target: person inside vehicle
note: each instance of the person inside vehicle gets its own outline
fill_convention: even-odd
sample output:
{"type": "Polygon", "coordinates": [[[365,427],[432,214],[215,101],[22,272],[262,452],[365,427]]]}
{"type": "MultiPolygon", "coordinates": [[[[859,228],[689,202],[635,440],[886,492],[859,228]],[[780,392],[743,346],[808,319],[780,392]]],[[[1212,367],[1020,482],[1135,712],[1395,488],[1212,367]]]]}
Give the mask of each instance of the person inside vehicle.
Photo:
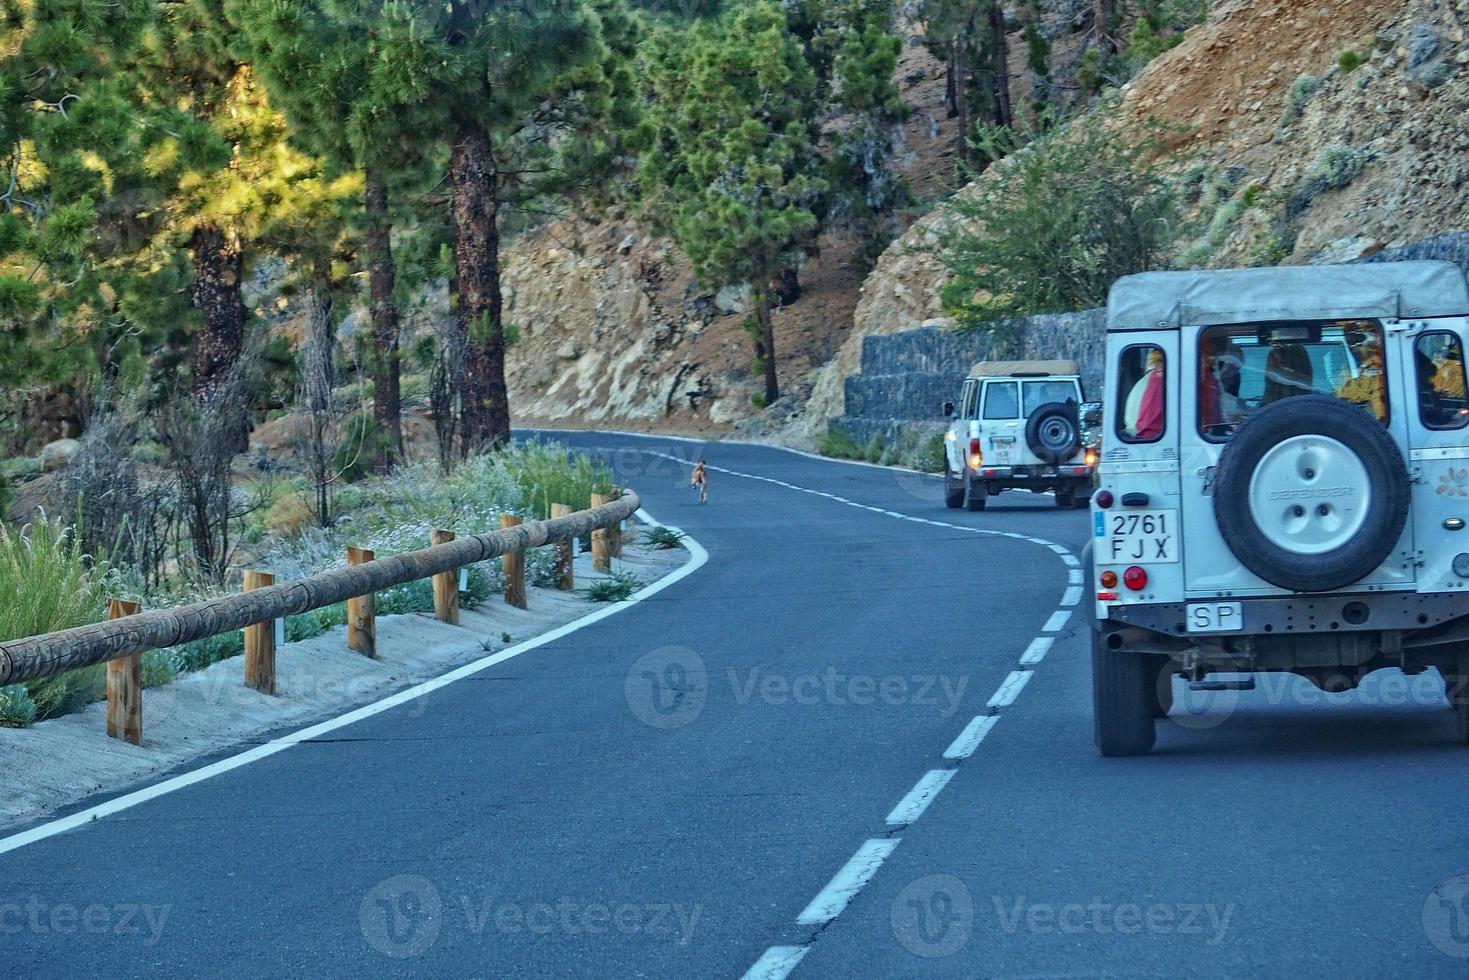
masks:
{"type": "Polygon", "coordinates": [[[1133,440],[1141,442],[1153,441],[1161,437],[1164,427],[1164,360],[1162,351],[1155,347],[1148,350],[1145,372],[1131,388],[1124,406],[1124,435],[1133,440]]]}
{"type": "Polygon", "coordinates": [[[1314,393],[1313,370],[1309,354],[1304,346],[1298,343],[1272,344],[1267,358],[1264,391],[1260,401],[1262,407],[1285,398],[1314,393]]]}
{"type": "Polygon", "coordinates": [[[1237,423],[1245,413],[1245,407],[1239,398],[1243,360],[1242,352],[1228,334],[1214,334],[1205,339],[1201,370],[1199,401],[1202,425],[1206,431],[1214,430],[1216,434],[1226,431],[1217,427],[1237,423]]]}

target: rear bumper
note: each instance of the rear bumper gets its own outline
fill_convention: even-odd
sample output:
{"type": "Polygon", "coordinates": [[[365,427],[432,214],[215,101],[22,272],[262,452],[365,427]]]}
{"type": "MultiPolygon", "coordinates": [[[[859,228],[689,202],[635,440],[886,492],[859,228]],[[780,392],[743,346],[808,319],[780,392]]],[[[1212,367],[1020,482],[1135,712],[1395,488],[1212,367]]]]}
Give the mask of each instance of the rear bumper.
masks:
{"type": "Polygon", "coordinates": [[[1244,628],[1236,632],[1189,633],[1186,628],[1186,602],[1106,606],[1109,622],[1169,636],[1199,640],[1232,636],[1264,635],[1283,636],[1391,630],[1424,630],[1469,616],[1469,593],[1439,593],[1394,592],[1388,593],[1350,593],[1277,597],[1226,597],[1192,602],[1241,602],[1244,628]]]}
{"type": "Polygon", "coordinates": [[[1013,488],[1035,488],[1044,489],[1061,484],[1091,484],[1095,468],[1083,465],[1037,466],[982,466],[968,471],[971,479],[994,486],[1013,488]]]}

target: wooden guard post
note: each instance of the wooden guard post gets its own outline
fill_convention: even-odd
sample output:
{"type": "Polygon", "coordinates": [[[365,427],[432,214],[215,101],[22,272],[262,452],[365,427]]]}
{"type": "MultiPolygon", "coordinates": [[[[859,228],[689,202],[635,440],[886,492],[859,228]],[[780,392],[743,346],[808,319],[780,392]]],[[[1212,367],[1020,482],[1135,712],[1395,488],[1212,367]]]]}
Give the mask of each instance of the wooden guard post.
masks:
{"type": "MultiPolygon", "coordinates": [[[[125,740],[137,745],[142,744],[142,697],[141,654],[134,654],[107,662],[107,734],[112,737],[125,740]]],[[[115,620],[140,612],[140,603],[128,600],[109,599],[108,620],[115,620]]]]}
{"type": "MultiPolygon", "coordinates": [[[[612,532],[607,529],[594,529],[591,533],[593,564],[594,570],[602,572],[611,572],[611,549],[610,536],[612,532]]],[[[605,505],[608,501],[604,495],[595,493],[590,496],[591,507],[595,508],[605,505]]]]}
{"type": "MultiPolygon", "coordinates": [[[[524,569],[524,552],[508,552],[502,556],[502,561],[505,584],[504,589],[504,597],[507,604],[522,609],[527,608],[526,588],[524,569]]],[[[500,516],[500,529],[508,529],[521,524],[523,520],[518,516],[506,514],[500,516]]]]}
{"type": "MultiPolygon", "coordinates": [[[[244,627],[244,668],[246,685],[265,694],[272,695],[276,694],[276,657],[274,619],[244,627]]],[[[275,585],[274,574],[257,571],[245,571],[244,576],[244,590],[250,591],[275,585]]]]}
{"type": "MultiPolygon", "coordinates": [[[[375,592],[347,599],[347,631],[349,648],[370,658],[376,658],[375,601],[375,592]]],[[[371,550],[354,547],[347,547],[347,562],[349,567],[375,560],[375,553],[371,550]]]]}
{"type": "MultiPolygon", "coordinates": [[[[459,623],[458,569],[452,569],[433,576],[433,584],[435,615],[438,620],[455,625],[459,623]]],[[[431,544],[436,545],[446,544],[455,540],[455,533],[442,529],[436,529],[431,532],[431,544]]]]}
{"type": "MultiPolygon", "coordinates": [[[[570,592],[574,587],[574,571],[573,564],[575,541],[569,538],[555,543],[557,581],[557,589],[570,592]]],[[[574,511],[568,504],[553,503],[550,509],[551,519],[568,516],[574,511]]]]}
{"type": "MultiPolygon", "coordinates": [[[[620,558],[622,553],[624,533],[626,522],[619,521],[608,529],[611,558],[620,558]]],[[[613,485],[610,499],[615,500],[621,496],[621,491],[619,487],[613,485]]]]}

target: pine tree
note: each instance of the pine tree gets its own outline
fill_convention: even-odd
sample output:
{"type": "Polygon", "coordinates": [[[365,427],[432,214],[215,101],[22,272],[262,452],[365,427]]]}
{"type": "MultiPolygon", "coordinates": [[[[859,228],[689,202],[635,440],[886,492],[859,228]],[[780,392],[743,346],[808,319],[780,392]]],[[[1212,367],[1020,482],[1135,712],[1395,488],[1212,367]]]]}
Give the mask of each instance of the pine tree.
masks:
{"type": "Polygon", "coordinates": [[[812,121],[818,112],[815,76],[780,7],[766,0],[756,0],[714,25],[699,26],[682,38],[663,37],[649,63],[654,103],[647,125],[650,138],[641,173],[649,194],[646,209],[667,229],[690,258],[701,281],[708,287],[749,284],[758,335],[757,354],[764,376],[766,405],[780,396],[772,313],[773,299],[783,272],[797,267],[811,245],[819,222],[815,210],[825,189],[812,121]]]}
{"type": "Polygon", "coordinates": [[[950,114],[957,118],[956,153],[961,165],[971,161],[971,142],[978,123],[1012,127],[1015,121],[1010,96],[1008,65],[1008,47],[1002,3],[998,0],[916,0],[913,13],[924,29],[924,44],[948,66],[950,114]]]}
{"type": "Polygon", "coordinates": [[[417,145],[412,128],[422,117],[404,111],[416,92],[429,83],[424,47],[404,30],[402,20],[371,3],[278,3],[273,0],[228,0],[226,12],[240,33],[237,48],[263,78],[273,101],[291,122],[292,138],[310,153],[320,155],[333,172],[362,172],[362,254],[367,273],[371,330],[369,366],[374,388],[374,420],[380,434],[378,468],[387,469],[402,453],[398,292],[392,240],[395,217],[392,188],[412,184],[439,149],[431,137],[417,145]]]}

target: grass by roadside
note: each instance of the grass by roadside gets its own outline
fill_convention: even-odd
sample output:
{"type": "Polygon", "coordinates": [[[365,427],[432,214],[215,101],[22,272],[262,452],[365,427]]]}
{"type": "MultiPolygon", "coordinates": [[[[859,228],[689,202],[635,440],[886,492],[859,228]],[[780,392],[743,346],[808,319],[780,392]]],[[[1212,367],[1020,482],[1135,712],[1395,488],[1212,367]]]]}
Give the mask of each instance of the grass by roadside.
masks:
{"type": "Polygon", "coordinates": [[[895,441],[888,441],[876,433],[865,446],[857,444],[846,432],[829,428],[818,442],[818,453],[829,458],[856,460],[887,466],[898,466],[925,472],[938,473],[944,470],[944,436],[942,432],[935,432],[925,437],[911,430],[895,441]]]}

